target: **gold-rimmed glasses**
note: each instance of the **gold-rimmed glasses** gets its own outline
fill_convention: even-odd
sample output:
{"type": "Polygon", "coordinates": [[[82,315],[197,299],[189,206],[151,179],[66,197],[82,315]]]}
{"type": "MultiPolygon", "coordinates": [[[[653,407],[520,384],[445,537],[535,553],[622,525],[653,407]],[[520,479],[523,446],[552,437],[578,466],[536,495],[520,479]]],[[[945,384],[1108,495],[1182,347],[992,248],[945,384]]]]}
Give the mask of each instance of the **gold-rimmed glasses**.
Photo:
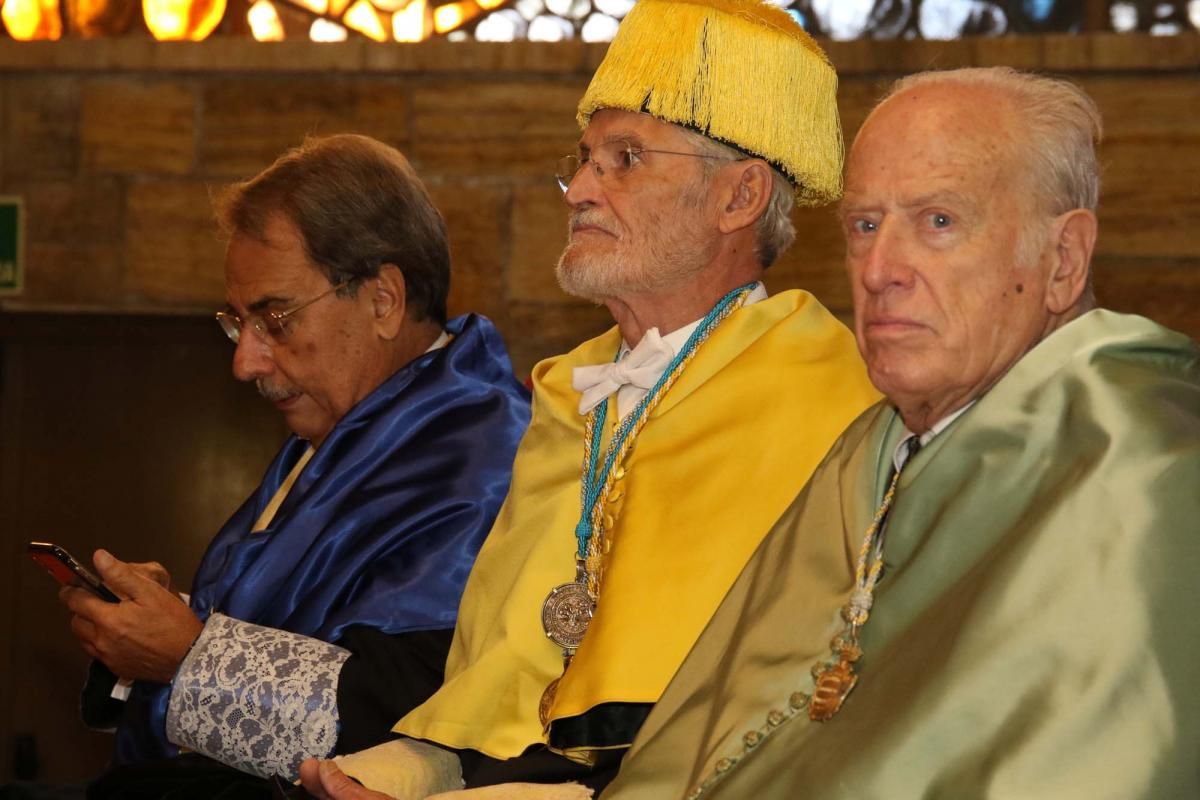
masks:
{"type": "Polygon", "coordinates": [[[288,310],[282,311],[268,310],[261,313],[250,314],[244,319],[230,311],[220,311],[215,314],[216,320],[227,337],[235,344],[239,342],[242,330],[247,325],[269,344],[279,344],[286,340],[288,333],[288,323],[295,314],[322,299],[348,286],[354,279],[347,279],[319,295],[288,310]]]}
{"type": "Polygon", "coordinates": [[[639,147],[626,140],[618,139],[601,143],[592,148],[585,155],[566,155],[557,162],[555,176],[561,190],[565,193],[577,172],[585,165],[591,165],[599,179],[605,182],[618,181],[626,176],[640,161],[641,155],[645,153],[683,156],[707,159],[732,161],[738,159],[721,155],[653,149],[639,147]]]}

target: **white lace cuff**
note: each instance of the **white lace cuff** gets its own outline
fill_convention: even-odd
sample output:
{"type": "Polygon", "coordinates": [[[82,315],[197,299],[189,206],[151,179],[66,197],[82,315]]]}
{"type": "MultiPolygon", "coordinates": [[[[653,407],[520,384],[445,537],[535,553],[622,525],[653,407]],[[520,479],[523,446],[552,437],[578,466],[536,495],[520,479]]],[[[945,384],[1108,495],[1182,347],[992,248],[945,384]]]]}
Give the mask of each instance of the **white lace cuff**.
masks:
{"type": "Polygon", "coordinates": [[[169,741],[260,777],[279,775],[295,781],[300,763],[307,757],[327,757],[335,746],[338,731],[337,688],[342,666],[351,654],[346,649],[309,637],[244,622],[213,613],[173,679],[165,728],[169,741]]]}

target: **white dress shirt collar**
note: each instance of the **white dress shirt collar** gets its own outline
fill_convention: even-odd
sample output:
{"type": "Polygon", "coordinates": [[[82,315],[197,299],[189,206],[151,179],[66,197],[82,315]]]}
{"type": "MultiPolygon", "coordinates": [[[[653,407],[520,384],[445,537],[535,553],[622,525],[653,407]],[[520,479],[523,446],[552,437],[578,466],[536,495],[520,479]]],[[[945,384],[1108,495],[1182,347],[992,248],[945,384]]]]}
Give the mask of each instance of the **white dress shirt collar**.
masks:
{"type": "MultiPolygon", "coordinates": [[[[617,390],[617,400],[618,418],[622,419],[636,407],[649,390],[631,384],[625,384],[617,390]]],[[[702,318],[661,336],[662,341],[670,347],[673,355],[677,355],[703,319],[702,318]]],[[[769,296],[765,286],[760,280],[746,297],[743,306],[748,306],[766,299],[769,296]]],[[[623,342],[618,360],[625,358],[632,349],[628,344],[623,342]]],[[[665,365],[658,373],[659,378],[665,369],[665,365]]]]}

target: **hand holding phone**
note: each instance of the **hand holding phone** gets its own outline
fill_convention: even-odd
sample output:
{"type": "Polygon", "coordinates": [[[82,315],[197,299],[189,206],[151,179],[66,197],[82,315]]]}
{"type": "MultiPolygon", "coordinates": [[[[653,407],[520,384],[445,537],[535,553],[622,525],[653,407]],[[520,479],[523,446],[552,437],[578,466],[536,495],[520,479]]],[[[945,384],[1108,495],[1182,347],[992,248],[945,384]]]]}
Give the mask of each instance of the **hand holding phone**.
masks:
{"type": "MultiPolygon", "coordinates": [[[[101,548],[93,556],[97,574],[102,577],[107,589],[119,602],[104,602],[94,591],[89,582],[87,589],[61,591],[58,598],[71,615],[70,630],[88,655],[103,662],[114,674],[126,678],[165,684],[170,682],[182,661],[205,626],[197,615],[180,597],[163,586],[159,579],[166,579],[166,570],[146,568],[152,565],[124,562],[101,548]]],[[[72,571],[71,581],[87,582],[85,578],[72,571]]]]}
{"type": "Polygon", "coordinates": [[[96,576],[77,561],[63,548],[55,544],[43,542],[28,542],[27,549],[30,556],[63,585],[80,587],[86,589],[107,602],[116,603],[120,602],[120,598],[114,593],[96,576]]]}

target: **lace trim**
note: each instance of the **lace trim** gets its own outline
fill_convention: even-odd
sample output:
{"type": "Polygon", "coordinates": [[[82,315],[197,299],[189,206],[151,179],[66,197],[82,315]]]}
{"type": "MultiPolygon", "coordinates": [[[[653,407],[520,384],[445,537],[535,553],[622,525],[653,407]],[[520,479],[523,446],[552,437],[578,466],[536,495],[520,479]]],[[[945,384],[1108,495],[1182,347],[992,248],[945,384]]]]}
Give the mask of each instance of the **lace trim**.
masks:
{"type": "Polygon", "coordinates": [[[338,732],[337,689],[340,672],[351,652],[340,647],[305,636],[243,622],[218,614],[212,615],[173,680],[166,721],[167,736],[173,743],[203,754],[234,767],[262,777],[281,775],[292,781],[298,778],[299,764],[307,757],[326,757],[333,751],[338,732]]]}

